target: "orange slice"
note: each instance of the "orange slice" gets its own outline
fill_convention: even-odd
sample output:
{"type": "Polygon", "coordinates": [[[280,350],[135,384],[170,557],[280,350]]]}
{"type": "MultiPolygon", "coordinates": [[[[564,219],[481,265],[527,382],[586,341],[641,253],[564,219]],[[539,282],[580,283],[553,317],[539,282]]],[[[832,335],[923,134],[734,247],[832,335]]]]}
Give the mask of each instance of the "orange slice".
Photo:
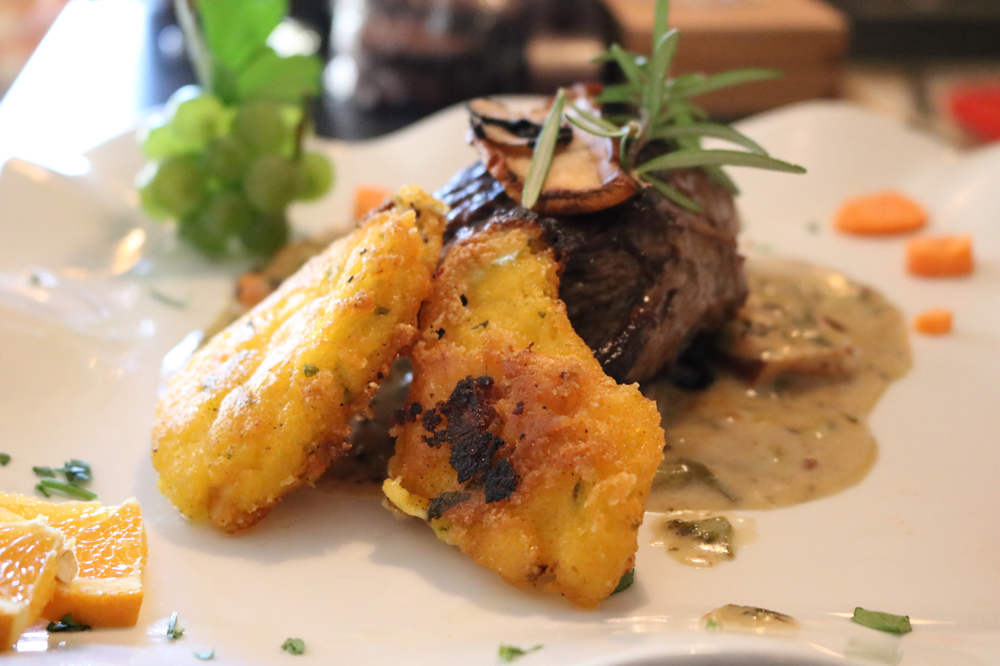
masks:
{"type": "Polygon", "coordinates": [[[141,576],[147,553],[146,539],[139,504],[133,498],[118,506],[102,506],[96,502],[80,502],[72,501],[56,504],[25,496],[0,493],[0,507],[29,519],[40,515],[48,517],[49,525],[76,542],[73,547],[79,567],[78,577],[67,583],[57,582],[55,591],[43,614],[47,619],[56,620],[70,613],[76,622],[93,626],[114,627],[136,625],[143,596],[141,576]]]}
{"type": "Polygon", "coordinates": [[[17,640],[26,627],[38,618],[54,593],[59,559],[65,549],[65,540],[62,533],[48,525],[44,516],[32,520],[20,520],[0,523],[0,650],[9,649],[17,640]]]}

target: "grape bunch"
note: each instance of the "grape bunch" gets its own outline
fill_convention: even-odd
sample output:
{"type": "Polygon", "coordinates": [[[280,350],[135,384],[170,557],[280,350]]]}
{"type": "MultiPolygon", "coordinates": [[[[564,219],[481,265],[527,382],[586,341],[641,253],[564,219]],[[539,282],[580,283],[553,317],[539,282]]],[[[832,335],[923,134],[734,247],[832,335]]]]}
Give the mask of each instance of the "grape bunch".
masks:
{"type": "Polygon", "coordinates": [[[162,120],[140,132],[143,154],[150,160],[136,180],[142,207],[153,218],[176,221],[180,237],[211,258],[246,252],[267,257],[287,242],[289,230],[285,212],[290,202],[316,200],[330,188],[334,175],[332,165],[323,154],[301,149],[309,123],[301,107],[264,99],[246,100],[227,107],[219,98],[192,85],[177,91],[168,102],[162,120]]]}

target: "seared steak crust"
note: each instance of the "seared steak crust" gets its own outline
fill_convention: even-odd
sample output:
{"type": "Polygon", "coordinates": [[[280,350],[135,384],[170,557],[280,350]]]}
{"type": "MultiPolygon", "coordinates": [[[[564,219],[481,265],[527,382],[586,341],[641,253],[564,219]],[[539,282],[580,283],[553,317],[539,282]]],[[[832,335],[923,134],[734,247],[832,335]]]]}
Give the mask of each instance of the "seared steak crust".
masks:
{"type": "Polygon", "coordinates": [[[660,175],[702,206],[703,212],[697,214],[679,207],[649,187],[621,204],[595,213],[565,216],[543,216],[527,210],[511,199],[480,162],[458,173],[436,196],[451,207],[445,241],[461,235],[463,230],[514,217],[540,226],[563,266],[560,294],[576,332],[585,340],[607,373],[622,383],[649,379],[673,362],[697,333],[714,331],[737,312],[748,294],[741,256],[737,253],[736,239],[739,223],[733,200],[729,193],[699,170],[679,170],[660,175]]]}

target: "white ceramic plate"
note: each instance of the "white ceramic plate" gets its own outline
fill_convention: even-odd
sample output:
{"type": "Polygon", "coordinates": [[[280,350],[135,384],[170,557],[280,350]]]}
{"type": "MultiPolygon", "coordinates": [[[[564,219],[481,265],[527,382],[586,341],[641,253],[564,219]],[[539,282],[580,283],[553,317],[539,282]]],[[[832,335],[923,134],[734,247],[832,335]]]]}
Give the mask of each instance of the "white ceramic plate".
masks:
{"type": "MultiPolygon", "coordinates": [[[[196,664],[193,652],[215,648],[217,663],[265,664],[293,658],[278,648],[287,637],[303,637],[308,651],[295,664],[496,664],[499,644],[545,647],[523,658],[523,664],[827,664],[850,662],[919,665],[1000,664],[1000,445],[1000,148],[958,155],[917,134],[847,105],[820,103],[788,108],[743,122],[740,128],[781,157],[809,167],[802,177],[736,169],[748,252],[771,252],[825,263],[881,290],[909,316],[930,305],[954,309],[956,332],[941,338],[913,336],[914,369],[887,392],[871,418],[881,449],[875,469],[861,484],[833,497],[783,510],[746,513],[759,536],[730,563],[706,570],[686,569],[652,544],[652,514],[640,534],[636,585],[592,612],[576,610],[560,599],[517,591],[436,539],[423,523],[398,520],[381,507],[376,494],[350,495],[322,488],[295,493],[250,533],[234,538],[184,520],[158,492],[147,452],[162,358],[191,331],[208,324],[227,301],[238,266],[210,266],[138,216],[130,184],[140,162],[134,139],[126,135],[93,150],[70,178],[24,162],[8,161],[0,175],[0,447],[14,458],[0,473],[0,489],[32,493],[32,465],[58,465],[72,456],[93,462],[95,490],[110,504],[136,495],[143,507],[149,541],[146,596],[137,628],[66,635],[28,634],[8,662],[40,664],[196,664]],[[902,239],[854,239],[829,231],[830,214],[844,197],[885,187],[902,188],[924,203],[931,212],[933,232],[971,232],[975,238],[977,272],[969,279],[926,281],[904,274],[902,239]],[[726,602],[759,606],[791,614],[803,625],[796,637],[783,639],[709,633],[697,628],[697,617],[726,602]],[[847,619],[857,605],[911,616],[915,630],[901,639],[854,625],[847,619]],[[178,610],[184,638],[165,640],[165,617],[178,610]],[[171,308],[156,293],[185,304],[171,308]]],[[[336,193],[321,204],[295,211],[297,225],[308,231],[346,220],[353,188],[364,181],[394,187],[412,181],[434,190],[474,158],[464,140],[464,111],[453,108],[396,134],[366,144],[325,144],[340,172],[336,193]]]]}

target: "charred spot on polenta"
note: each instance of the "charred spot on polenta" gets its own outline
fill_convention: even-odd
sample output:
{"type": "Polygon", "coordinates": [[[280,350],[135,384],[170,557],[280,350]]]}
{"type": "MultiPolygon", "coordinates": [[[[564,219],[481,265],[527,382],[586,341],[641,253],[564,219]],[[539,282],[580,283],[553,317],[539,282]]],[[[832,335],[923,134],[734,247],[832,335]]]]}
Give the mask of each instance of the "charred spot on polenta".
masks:
{"type": "Polygon", "coordinates": [[[430,521],[441,517],[451,508],[468,500],[472,497],[471,493],[461,492],[444,492],[429,501],[427,508],[427,520],[430,521]]]}
{"type": "Polygon", "coordinates": [[[480,485],[484,489],[486,504],[506,499],[516,490],[519,477],[510,462],[505,457],[493,462],[495,456],[506,443],[488,429],[500,419],[494,407],[502,392],[495,385],[492,377],[484,376],[474,378],[470,375],[458,382],[447,400],[438,403],[423,415],[423,428],[432,435],[423,439],[430,447],[439,448],[443,443],[450,446],[449,464],[456,471],[458,483],[480,485]],[[439,428],[446,418],[447,424],[439,428]]]}

